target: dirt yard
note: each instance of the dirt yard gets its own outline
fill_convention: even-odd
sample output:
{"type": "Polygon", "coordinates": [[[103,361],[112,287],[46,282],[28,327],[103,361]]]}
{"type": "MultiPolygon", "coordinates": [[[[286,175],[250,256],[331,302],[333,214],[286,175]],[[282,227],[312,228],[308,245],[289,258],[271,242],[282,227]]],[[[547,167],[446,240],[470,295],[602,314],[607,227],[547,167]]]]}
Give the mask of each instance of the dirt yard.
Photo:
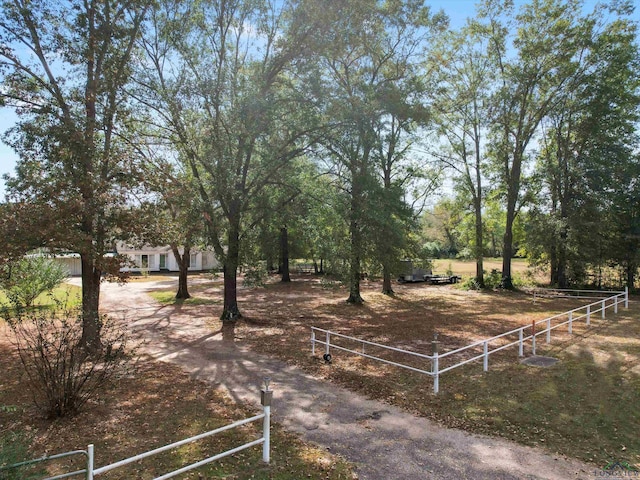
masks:
{"type": "MultiPolygon", "coordinates": [[[[435,420],[444,425],[507,438],[600,465],[622,459],[635,464],[640,464],[640,441],[636,433],[640,424],[640,324],[637,320],[640,311],[634,301],[629,311],[621,310],[617,317],[610,309],[605,322],[595,319],[590,330],[581,322],[575,323],[572,336],[563,329],[554,331],[550,346],[539,337],[537,353],[561,358],[561,362],[548,370],[520,365],[515,346],[491,356],[489,373],[483,373],[481,363],[477,362],[444,374],[440,381],[441,394],[433,396],[431,377],[334,350],[332,365],[324,364],[320,354],[311,356],[310,327],[315,326],[363,339],[430,355],[432,342],[436,332],[442,353],[585,304],[585,299],[535,299],[523,293],[465,291],[452,286],[431,286],[424,284],[395,285],[396,295],[391,297],[380,294],[378,282],[363,282],[364,306],[352,306],[345,303],[347,292],[337,285],[328,287],[313,275],[298,275],[290,284],[281,284],[274,276],[266,288],[240,289],[239,298],[243,318],[235,328],[235,341],[256,351],[280,359],[353,390],[435,420]]],[[[214,329],[221,310],[221,284],[219,280],[192,287],[196,305],[182,304],[180,308],[210,314],[214,329]]],[[[387,354],[367,349],[368,353],[407,363],[403,354],[387,354]]],[[[410,365],[429,370],[427,360],[410,365]]],[[[525,355],[532,353],[527,345],[525,355]]]]}

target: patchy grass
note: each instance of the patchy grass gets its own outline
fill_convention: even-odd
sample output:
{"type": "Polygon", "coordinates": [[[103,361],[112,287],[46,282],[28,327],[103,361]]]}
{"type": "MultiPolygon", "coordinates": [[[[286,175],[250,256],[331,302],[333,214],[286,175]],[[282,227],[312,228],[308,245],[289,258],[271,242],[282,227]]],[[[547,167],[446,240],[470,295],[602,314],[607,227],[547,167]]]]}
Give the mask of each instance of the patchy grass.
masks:
{"type": "MultiPolygon", "coordinates": [[[[81,305],[81,288],[77,286],[65,283],[57,287],[50,292],[41,293],[35,300],[33,306],[39,308],[48,307],[60,302],[66,303],[70,306],[81,305]]],[[[5,306],[11,308],[10,303],[3,291],[0,289],[0,307],[5,306]]]]}
{"type": "MultiPolygon", "coordinates": [[[[317,278],[301,275],[290,284],[273,283],[264,289],[240,289],[239,298],[244,318],[236,327],[236,340],[259,352],[276,357],[356,391],[391,403],[449,426],[508,438],[527,445],[541,446],[564,455],[581,459],[601,467],[612,460],[625,460],[633,464],[640,464],[640,408],[640,324],[637,320],[640,310],[637,303],[615,315],[609,310],[606,322],[594,317],[591,330],[581,322],[575,322],[573,335],[555,329],[550,346],[538,337],[538,354],[553,355],[562,361],[553,367],[545,369],[520,365],[515,347],[493,354],[490,359],[490,371],[483,374],[481,362],[476,362],[443,374],[440,379],[441,394],[433,396],[431,377],[338,351],[333,351],[333,364],[325,365],[319,355],[311,356],[309,327],[316,326],[352,336],[430,355],[434,333],[439,333],[440,353],[513,329],[584,304],[584,299],[536,299],[518,292],[467,292],[448,286],[430,286],[423,284],[396,285],[396,295],[389,297],[378,293],[380,284],[363,283],[364,306],[350,306],[345,303],[347,292],[343,289],[324,290],[317,278]]],[[[416,362],[400,355],[367,348],[367,352],[429,370],[430,361],[416,362]]],[[[210,289],[208,295],[220,299],[219,289],[210,289]]],[[[217,307],[209,313],[215,318],[217,307]]],[[[529,345],[524,354],[531,354],[529,345]]]]}
{"type": "MultiPolygon", "coordinates": [[[[165,290],[150,292],[150,296],[163,305],[203,305],[222,304],[222,299],[216,298],[196,296],[192,294],[191,298],[187,299],[177,299],[175,289],[173,290],[165,290]]],[[[191,286],[189,290],[193,290],[191,286]]]]}
{"type": "MultiPolygon", "coordinates": [[[[30,443],[29,458],[83,448],[92,442],[95,446],[95,465],[99,467],[254,415],[261,412],[232,402],[227,396],[205,384],[194,380],[173,365],[147,361],[133,377],[123,379],[75,417],[51,421],[41,419],[35,410],[22,383],[22,373],[15,350],[6,340],[8,332],[0,326],[0,364],[3,374],[0,378],[0,405],[11,406],[0,410],[0,437],[7,437],[11,432],[24,434],[30,443]]],[[[253,447],[180,477],[192,479],[200,478],[269,479],[291,480],[303,478],[340,480],[355,478],[349,465],[338,457],[304,443],[275,423],[272,427],[272,462],[268,465],[263,464],[261,446],[253,447]]],[[[258,438],[262,432],[259,421],[112,471],[104,475],[105,480],[149,479],[258,438]]],[[[81,456],[48,463],[48,475],[54,475],[83,468],[81,456]]]]}

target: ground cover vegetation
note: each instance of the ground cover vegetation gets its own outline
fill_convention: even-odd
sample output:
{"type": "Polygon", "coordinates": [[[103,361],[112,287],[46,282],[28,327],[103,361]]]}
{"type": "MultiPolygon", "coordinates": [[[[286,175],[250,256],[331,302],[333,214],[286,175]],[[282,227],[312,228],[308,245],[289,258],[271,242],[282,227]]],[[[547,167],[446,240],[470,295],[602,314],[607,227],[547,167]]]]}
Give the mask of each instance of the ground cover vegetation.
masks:
{"type": "MultiPolygon", "coordinates": [[[[454,286],[430,286],[423,284],[394,285],[395,296],[380,294],[380,282],[363,281],[364,306],[345,308],[343,301],[346,287],[328,289],[313,275],[294,275],[291,283],[281,284],[275,276],[266,288],[241,288],[239,296],[245,306],[245,318],[235,327],[235,341],[257,352],[282,359],[311,373],[368,396],[390,403],[448,426],[506,438],[528,445],[545,448],[554,453],[583,460],[601,468],[610,462],[622,459],[633,465],[640,463],[640,445],[636,433],[640,420],[637,407],[640,397],[640,336],[637,299],[632,297],[629,310],[620,309],[616,316],[610,308],[604,321],[596,314],[589,329],[583,321],[574,323],[572,336],[565,329],[554,329],[550,345],[538,337],[537,354],[556,357],[561,361],[551,368],[525,366],[519,362],[517,346],[490,355],[489,372],[483,373],[482,362],[476,362],[443,374],[440,379],[440,394],[434,395],[431,377],[335,350],[331,365],[322,360],[323,346],[315,357],[311,355],[310,327],[315,326],[358,338],[420,353],[431,354],[434,333],[438,334],[440,354],[585,304],[585,299],[534,299],[531,295],[507,291],[481,292],[465,290],[454,286]]],[[[429,362],[409,359],[403,354],[379,350],[367,345],[367,353],[427,370],[431,367],[429,362]]],[[[194,297],[205,300],[218,297],[222,285],[215,282],[194,287],[194,297]]],[[[335,339],[336,344],[360,351],[361,345],[335,339]]],[[[468,269],[473,272],[476,262],[468,262],[468,269]]],[[[530,344],[525,347],[525,357],[531,354],[530,344]]],[[[182,303],[181,312],[186,308],[199,309],[182,303]]]]}

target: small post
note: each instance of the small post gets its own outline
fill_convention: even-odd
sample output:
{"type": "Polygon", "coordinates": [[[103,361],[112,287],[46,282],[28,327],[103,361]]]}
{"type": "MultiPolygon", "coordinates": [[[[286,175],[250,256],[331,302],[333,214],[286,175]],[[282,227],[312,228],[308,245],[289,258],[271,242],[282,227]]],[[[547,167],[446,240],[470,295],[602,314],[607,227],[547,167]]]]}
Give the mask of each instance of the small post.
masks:
{"type": "Polygon", "coordinates": [[[94,478],[93,469],[94,471],[94,446],[95,445],[91,444],[87,446],[87,466],[86,479],[89,480],[93,480],[94,478]]]}
{"type": "Polygon", "coordinates": [[[619,298],[616,294],[615,298],[614,309],[614,313],[617,314],[618,312],[618,304],[619,298]]]}
{"type": "Polygon", "coordinates": [[[488,343],[486,340],[483,344],[483,350],[484,354],[483,361],[483,369],[486,373],[488,370],[488,343]]]}
{"type": "Polygon", "coordinates": [[[568,333],[571,334],[572,334],[572,330],[573,312],[571,311],[569,312],[568,321],[568,333]]]}
{"type": "Polygon", "coordinates": [[[326,340],[325,353],[327,356],[330,352],[329,353],[330,343],[330,333],[328,330],[326,333],[326,340]]]}
{"type": "Polygon", "coordinates": [[[315,331],[312,326],[311,332],[312,336],[311,340],[312,344],[312,355],[315,355],[315,344],[316,340],[315,331]]]}
{"type": "Polygon", "coordinates": [[[625,309],[629,308],[628,307],[629,299],[629,290],[628,286],[625,286],[625,309]]]}
{"type": "Polygon", "coordinates": [[[547,319],[546,338],[546,343],[549,344],[551,339],[551,318],[547,319]]]}
{"type": "Polygon", "coordinates": [[[591,305],[587,305],[586,318],[586,325],[588,326],[590,325],[591,311],[591,305]]]}
{"type": "Polygon", "coordinates": [[[519,357],[523,357],[524,356],[523,349],[523,344],[524,328],[521,328],[519,331],[519,354],[518,352],[519,357]]]}
{"type": "Polygon", "coordinates": [[[432,343],[432,350],[433,354],[432,365],[432,371],[434,379],[433,387],[435,395],[439,392],[439,359],[438,357],[439,343],[437,339],[439,334],[434,333],[434,339],[432,343]]]}
{"type": "Polygon", "coordinates": [[[270,463],[270,413],[273,391],[269,389],[270,379],[271,378],[267,377],[263,379],[265,387],[261,391],[261,403],[263,407],[264,414],[263,425],[263,435],[264,439],[263,446],[263,462],[270,463]]]}
{"type": "Polygon", "coordinates": [[[607,318],[606,317],[606,299],[601,302],[602,318],[603,319],[607,318]]]}
{"type": "Polygon", "coordinates": [[[532,324],[532,354],[535,355],[536,353],[536,336],[535,321],[533,321],[532,324]]]}

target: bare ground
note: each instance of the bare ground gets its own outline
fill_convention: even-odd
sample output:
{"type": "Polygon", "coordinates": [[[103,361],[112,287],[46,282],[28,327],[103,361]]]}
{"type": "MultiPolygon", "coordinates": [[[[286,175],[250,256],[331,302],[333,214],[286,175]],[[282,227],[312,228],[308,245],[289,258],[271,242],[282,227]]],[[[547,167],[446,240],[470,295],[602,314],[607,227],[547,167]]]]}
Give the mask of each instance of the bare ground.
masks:
{"type": "MultiPolygon", "coordinates": [[[[173,284],[132,283],[124,287],[108,284],[103,291],[103,306],[129,322],[154,358],[179,365],[196,377],[224,389],[239,401],[256,402],[262,377],[270,377],[275,391],[274,410],[277,419],[290,429],[355,463],[361,479],[552,479],[591,478],[594,466],[538,449],[522,446],[508,441],[446,428],[389,404],[368,398],[318,378],[327,366],[315,367],[319,375],[306,373],[295,365],[318,361],[310,357],[308,340],[309,326],[332,327],[371,340],[421,348],[429,344],[436,329],[445,349],[466,343],[470,339],[502,332],[511,326],[530,322],[532,314],[542,319],[549,311],[550,305],[543,301],[531,306],[531,299],[516,295],[505,300],[503,309],[481,295],[467,292],[460,294],[445,287],[425,289],[415,285],[401,286],[393,299],[377,294],[375,283],[365,288],[365,307],[345,307],[343,290],[324,290],[316,280],[306,277],[291,285],[272,284],[267,290],[241,290],[240,300],[246,318],[232,331],[225,331],[217,320],[221,305],[163,306],[148,298],[144,292],[173,284]],[[268,354],[285,350],[305,353],[285,356],[290,364],[259,354],[256,349],[268,354]],[[469,312],[471,319],[447,313],[447,306],[456,304],[469,312]]],[[[219,298],[220,284],[213,282],[191,287],[199,295],[219,298]]],[[[354,360],[353,368],[368,368],[354,360]]],[[[567,305],[553,305],[554,309],[572,305],[567,301],[567,305]]]]}

